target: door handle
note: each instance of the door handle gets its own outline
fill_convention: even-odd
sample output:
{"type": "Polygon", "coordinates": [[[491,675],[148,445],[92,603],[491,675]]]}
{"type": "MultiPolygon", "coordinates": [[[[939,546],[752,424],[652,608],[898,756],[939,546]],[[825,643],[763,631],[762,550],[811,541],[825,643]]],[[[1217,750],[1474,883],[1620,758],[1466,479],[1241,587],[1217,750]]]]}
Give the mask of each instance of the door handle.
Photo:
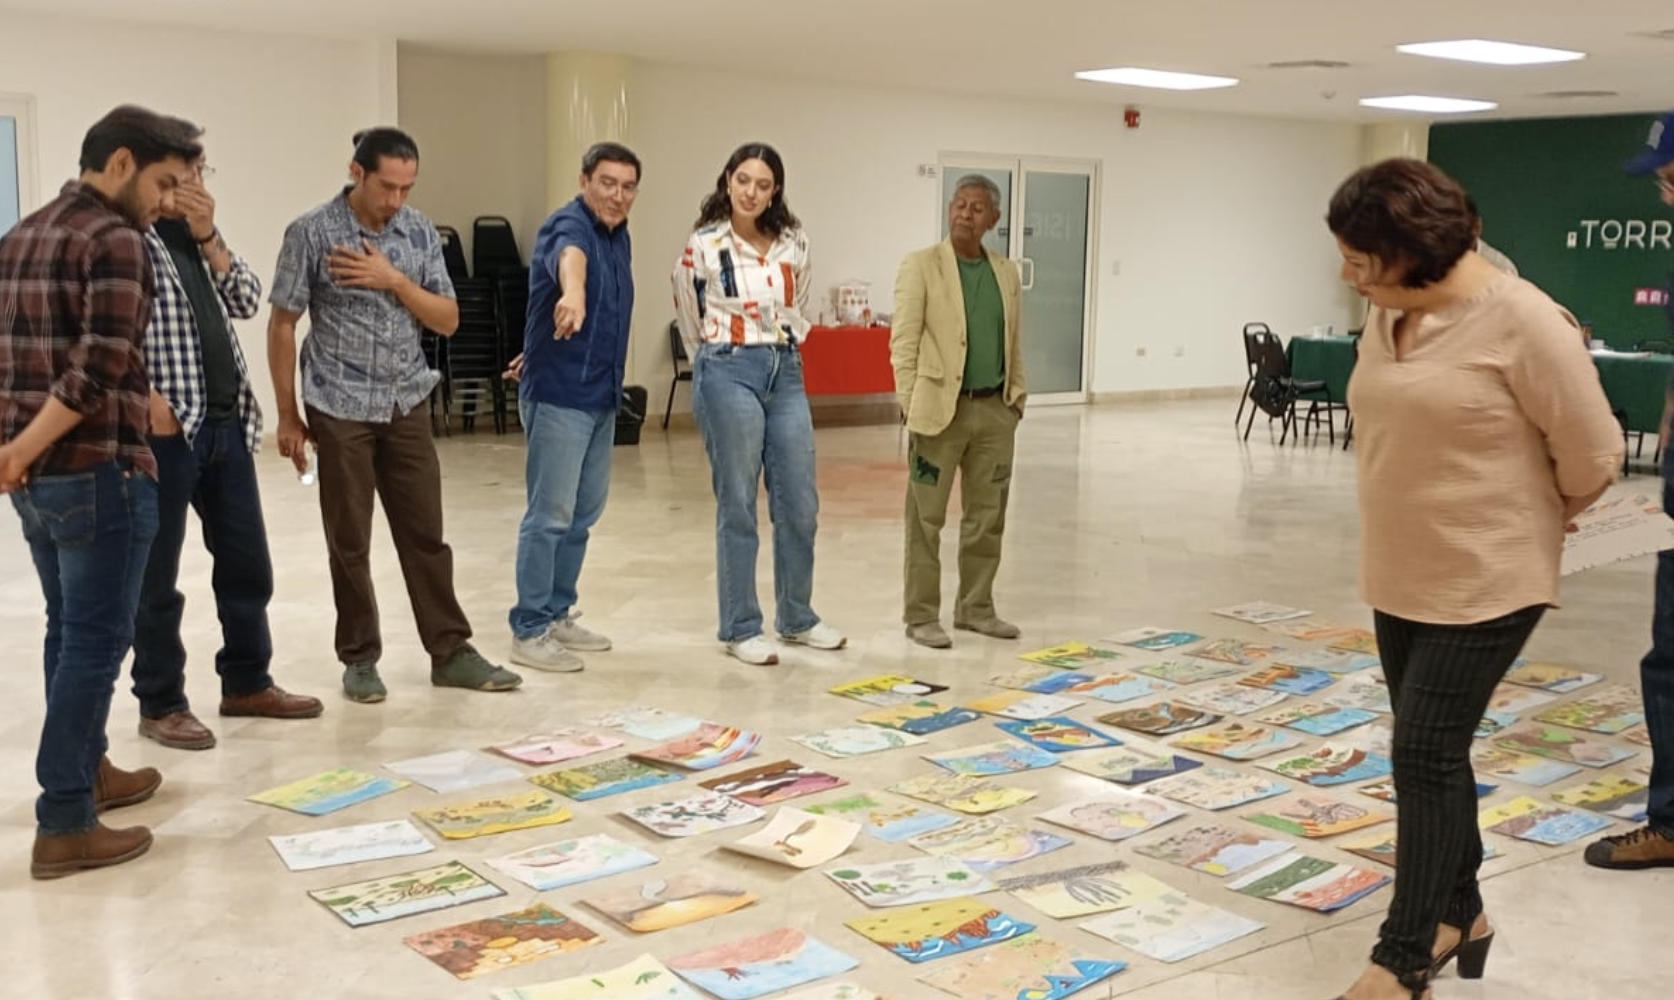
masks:
{"type": "Polygon", "coordinates": [[[1021,287],[1023,291],[1032,290],[1035,276],[1035,264],[1032,258],[1022,257],[1016,259],[1020,272],[1021,287]]]}

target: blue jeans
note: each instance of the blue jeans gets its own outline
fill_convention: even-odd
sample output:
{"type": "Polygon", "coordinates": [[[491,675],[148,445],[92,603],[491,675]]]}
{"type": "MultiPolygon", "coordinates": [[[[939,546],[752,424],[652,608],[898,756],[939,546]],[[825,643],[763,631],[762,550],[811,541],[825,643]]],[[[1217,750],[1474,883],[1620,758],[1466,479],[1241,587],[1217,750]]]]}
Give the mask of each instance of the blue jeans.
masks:
{"type": "Polygon", "coordinates": [[[273,686],[269,671],[272,649],[267,610],[273,591],[273,571],[262,512],[255,464],[247,446],[241,421],[236,417],[203,424],[195,440],[189,443],[183,434],[148,439],[158,465],[158,530],[147,562],[135,625],[132,681],[142,717],[154,719],[190,708],[185,689],[186,651],[180,636],[186,597],[177,588],[180,559],[186,536],[188,507],[199,517],[204,545],[213,559],[212,586],[223,642],[215,661],[224,698],[256,694],[273,686]]]}
{"type": "Polygon", "coordinates": [[[39,831],[46,834],[76,833],[95,826],[94,785],[99,764],[107,748],[105,729],[115,684],[132,640],[134,616],[148,552],[157,528],[157,487],[148,476],[107,463],[83,472],[37,477],[11,495],[42,586],[47,622],[43,647],[46,705],[36,764],[37,779],[43,791],[35,807],[39,831]]]}
{"type": "MultiPolygon", "coordinates": [[[[1648,824],[1660,833],[1674,837],[1674,551],[1662,551],[1657,556],[1651,650],[1641,660],[1641,681],[1647,728],[1652,746],[1652,771],[1649,781],[1648,824]]],[[[1665,456],[1663,464],[1664,482],[1663,501],[1665,510],[1674,513],[1674,460],[1665,456]]]]}
{"type": "Polygon", "coordinates": [[[591,528],[600,518],[608,495],[616,412],[592,412],[525,400],[518,404],[527,444],[526,469],[527,510],[519,528],[515,568],[518,601],[508,616],[514,637],[525,640],[541,635],[553,621],[564,619],[577,601],[577,587],[591,528]]]}
{"type": "Polygon", "coordinates": [[[820,622],[811,605],[818,503],[813,432],[799,355],[794,348],[773,346],[738,347],[728,344],[705,344],[694,363],[693,407],[712,469],[712,483],[717,502],[717,583],[720,621],[719,638],[726,643],[761,635],[763,618],[756,592],[755,570],[758,547],[757,494],[764,472],[773,531],[776,627],[781,635],[806,631],[820,622]]]}

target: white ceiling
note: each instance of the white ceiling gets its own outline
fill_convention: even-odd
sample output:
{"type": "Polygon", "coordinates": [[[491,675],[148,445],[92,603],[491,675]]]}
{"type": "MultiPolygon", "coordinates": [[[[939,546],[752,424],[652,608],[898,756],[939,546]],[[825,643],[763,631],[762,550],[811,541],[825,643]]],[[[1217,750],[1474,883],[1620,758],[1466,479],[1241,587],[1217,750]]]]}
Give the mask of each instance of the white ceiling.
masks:
{"type": "Polygon", "coordinates": [[[1125,0],[483,0],[0,0],[0,12],[22,11],[134,21],[139,6],[149,24],[188,24],[299,35],[390,38],[448,50],[529,54],[553,51],[611,51],[658,62],[710,67],[722,72],[1053,100],[1189,108],[1218,112],[1369,122],[1402,117],[1356,107],[1359,96],[1424,93],[1499,101],[1498,118],[1652,111],[1674,106],[1674,2],[1660,0],[1125,0]],[[1479,37],[1584,50],[1587,60],[1545,67],[1495,68],[1401,55],[1392,48],[1400,42],[1479,37]],[[1075,69],[1134,65],[1241,77],[1244,85],[1228,90],[1176,95],[1074,81],[1075,69]],[[1348,62],[1347,69],[1270,70],[1272,62],[1321,59],[1348,62]],[[1614,90],[1618,96],[1561,100],[1545,93],[1580,90],[1614,90]]]}

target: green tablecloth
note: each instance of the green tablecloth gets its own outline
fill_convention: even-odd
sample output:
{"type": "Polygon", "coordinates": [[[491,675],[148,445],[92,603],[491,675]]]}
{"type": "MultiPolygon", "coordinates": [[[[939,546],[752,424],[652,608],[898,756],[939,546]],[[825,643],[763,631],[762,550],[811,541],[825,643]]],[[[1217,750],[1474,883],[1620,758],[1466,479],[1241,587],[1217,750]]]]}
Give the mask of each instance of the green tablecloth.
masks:
{"type": "Polygon", "coordinates": [[[1345,336],[1331,336],[1318,339],[1295,337],[1290,340],[1286,349],[1293,378],[1304,381],[1323,380],[1330,399],[1335,402],[1346,402],[1348,382],[1356,360],[1356,338],[1345,336]]]}
{"type": "MultiPolygon", "coordinates": [[[[1627,431],[1656,433],[1660,422],[1665,396],[1674,367],[1674,356],[1657,354],[1641,356],[1626,354],[1594,353],[1592,357],[1599,372],[1603,389],[1613,408],[1624,413],[1627,431]]],[[[1334,336],[1320,339],[1294,337],[1286,347],[1293,377],[1300,380],[1324,380],[1333,401],[1346,401],[1348,382],[1356,360],[1355,337],[1334,336]]]]}
{"type": "Polygon", "coordinates": [[[1594,353],[1593,357],[1606,395],[1614,409],[1624,414],[1626,429],[1635,432],[1656,433],[1659,427],[1665,395],[1674,366],[1674,356],[1656,354],[1645,356],[1594,353]]]}

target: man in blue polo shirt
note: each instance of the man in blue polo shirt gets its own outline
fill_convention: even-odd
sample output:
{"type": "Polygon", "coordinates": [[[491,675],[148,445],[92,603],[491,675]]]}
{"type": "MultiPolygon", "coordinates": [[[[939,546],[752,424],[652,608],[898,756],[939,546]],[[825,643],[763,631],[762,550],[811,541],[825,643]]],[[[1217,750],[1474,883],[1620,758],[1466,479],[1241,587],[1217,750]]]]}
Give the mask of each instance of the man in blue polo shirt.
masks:
{"type": "Polygon", "coordinates": [[[512,662],[539,670],[572,672],[585,666],[574,651],[610,650],[610,640],[576,623],[577,587],[590,530],[601,515],[608,492],[615,423],[624,377],[634,292],[627,218],[639,189],[640,160],[625,146],[606,141],[591,146],[582,159],[579,195],[548,218],[539,230],[532,259],[519,406],[527,443],[526,473],[527,509],[519,530],[516,563],[517,603],[508,614],[513,637],[512,662]]]}
{"type": "MultiPolygon", "coordinates": [[[[1674,550],[1659,552],[1655,583],[1651,649],[1641,661],[1641,680],[1646,722],[1652,753],[1645,825],[1622,835],[1608,836],[1586,847],[1585,862],[1601,868],[1636,869],[1674,866],[1674,550]]],[[[1661,116],[1651,127],[1646,149],[1626,164],[1628,173],[1654,176],[1662,202],[1674,207],[1674,111],[1661,116]]],[[[1674,456],[1671,452],[1671,424],[1674,420],[1674,382],[1670,383],[1660,429],[1664,483],[1663,502],[1665,511],[1674,512],[1674,456]]],[[[1665,309],[1674,330],[1674,274],[1670,275],[1665,309]]]]}

